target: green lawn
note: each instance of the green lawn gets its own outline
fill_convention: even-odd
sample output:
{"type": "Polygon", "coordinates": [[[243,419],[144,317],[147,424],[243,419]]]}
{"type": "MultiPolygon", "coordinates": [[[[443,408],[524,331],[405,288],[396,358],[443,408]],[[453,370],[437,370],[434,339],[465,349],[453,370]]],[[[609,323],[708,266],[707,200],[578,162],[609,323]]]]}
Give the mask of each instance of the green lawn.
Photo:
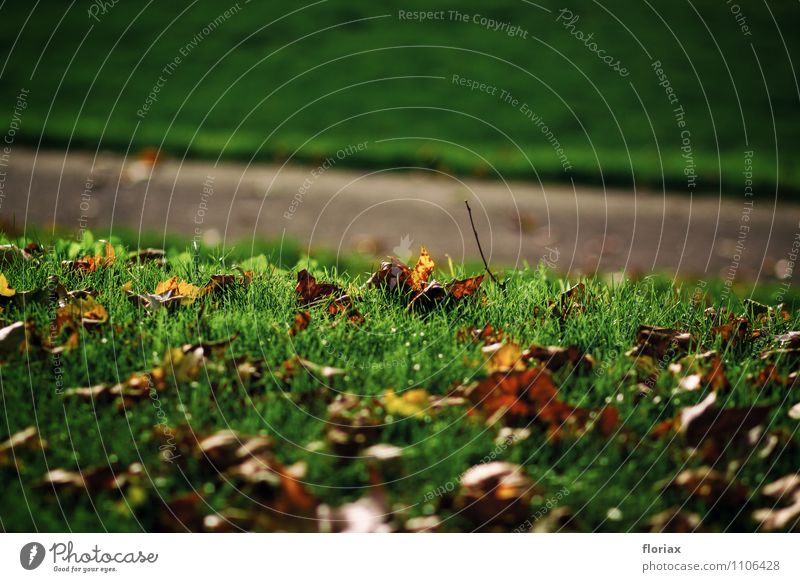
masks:
{"type": "MultiPolygon", "coordinates": [[[[367,274],[334,272],[306,259],[283,269],[266,256],[236,260],[204,251],[196,259],[179,248],[168,249],[167,264],[128,262],[126,248],[117,243],[114,264],[105,264],[105,246],[56,241],[25,260],[6,247],[1,271],[15,292],[3,289],[0,340],[0,443],[31,426],[34,430],[0,446],[0,522],[3,531],[181,530],[290,530],[343,529],[352,524],[345,503],[358,503],[371,516],[367,529],[420,529],[438,521],[443,531],[483,529],[609,531],[685,529],[750,531],[793,527],[799,513],[790,509],[783,524],[758,510],[791,503],[770,497],[764,486],[798,470],[797,391],[793,387],[797,338],[786,337],[787,352],[760,357],[800,323],[795,303],[779,308],[771,291],[758,296],[771,306],[748,303],[713,282],[674,286],[665,280],[584,281],[585,290],[563,295],[570,284],[542,270],[502,273],[502,288],[487,278],[471,296],[408,309],[409,296],[365,285],[367,274]],[[295,289],[301,268],[308,268],[320,283],[338,283],[342,288],[307,308],[295,289]],[[150,312],[129,297],[152,292],[175,275],[184,299],[150,312]],[[536,355],[534,346],[576,346],[568,362],[536,355]],[[666,342],[636,334],[640,325],[669,326],[684,337],[664,331],[666,342]],[[693,419],[673,420],[714,393],[717,402],[693,419]],[[243,452],[225,435],[203,440],[223,429],[233,429],[250,448],[243,452]],[[230,274],[223,287],[192,297],[218,274],[230,274]],[[491,476],[510,469],[500,461],[521,467],[498,484],[491,476]],[[309,313],[308,327],[290,332],[298,314],[309,313]],[[99,385],[96,393],[72,393],[71,389],[99,385]],[[94,260],[80,265],[61,262],[98,255],[94,260]],[[488,322],[495,332],[472,338],[488,322]],[[27,320],[27,330],[6,327],[27,320]],[[638,356],[625,354],[638,343],[638,356]],[[521,349],[534,359],[519,360],[521,349]],[[668,526],[665,515],[679,514],[668,526]]],[[[430,276],[442,281],[481,274],[439,267],[430,276]]]]}
{"type": "Polygon", "coordinates": [[[569,3],[572,19],[553,1],[445,2],[434,7],[418,0],[372,2],[321,1],[305,9],[274,2],[120,2],[91,19],[88,3],[5,2],[0,9],[0,99],[4,106],[3,119],[16,120],[15,143],[138,151],[147,146],[158,146],[172,155],[311,162],[366,141],[366,147],[336,163],[358,167],[410,165],[468,174],[630,185],[667,186],[688,192],[718,189],[735,196],[745,189],[746,151],[752,151],[753,178],[758,196],[793,195],[800,189],[800,171],[794,162],[800,141],[797,80],[790,63],[798,61],[797,38],[790,27],[800,14],[796,2],[741,3],[740,22],[725,2],[709,0],[663,4],[608,1],[569,3]],[[441,20],[414,21],[399,11],[444,10],[441,20]],[[15,117],[14,103],[23,89],[27,108],[15,117]],[[454,81],[455,76],[477,82],[475,91],[454,81]],[[674,108],[682,106],[685,118],[677,118],[674,108]]]}

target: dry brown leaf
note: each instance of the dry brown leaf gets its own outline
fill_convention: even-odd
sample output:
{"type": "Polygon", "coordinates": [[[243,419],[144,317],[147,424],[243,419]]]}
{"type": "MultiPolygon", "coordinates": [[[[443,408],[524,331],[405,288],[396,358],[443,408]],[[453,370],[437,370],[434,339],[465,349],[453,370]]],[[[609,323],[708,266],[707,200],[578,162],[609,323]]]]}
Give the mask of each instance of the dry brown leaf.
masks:
{"type": "Polygon", "coordinates": [[[673,507],[657,514],[651,517],[648,521],[648,531],[651,533],[690,533],[699,531],[702,520],[698,514],[686,511],[678,507],[673,507]]]}
{"type": "Polygon", "coordinates": [[[589,371],[594,367],[595,362],[593,357],[576,346],[572,345],[567,347],[553,346],[546,347],[533,344],[522,354],[523,360],[528,361],[534,360],[543,365],[552,371],[557,371],[569,363],[572,368],[576,368],[581,371],[589,371]]]}
{"type": "Polygon", "coordinates": [[[613,406],[607,406],[597,411],[571,405],[557,399],[558,390],[552,381],[551,372],[542,368],[530,368],[518,371],[494,372],[469,391],[469,397],[472,403],[489,417],[489,423],[502,418],[513,424],[527,425],[532,421],[546,428],[550,437],[557,440],[563,432],[581,433],[593,421],[599,433],[607,437],[616,430],[619,420],[618,411],[613,406]]]}
{"type": "Polygon", "coordinates": [[[380,493],[374,491],[354,502],[347,503],[337,508],[332,508],[327,505],[320,505],[317,511],[317,518],[319,522],[319,531],[327,533],[390,533],[396,529],[392,522],[393,514],[387,505],[384,496],[380,493]]]}
{"type": "Polygon", "coordinates": [[[31,426],[10,436],[8,440],[0,443],[0,467],[7,466],[15,462],[15,458],[25,451],[36,450],[40,450],[47,447],[46,442],[40,438],[37,428],[35,426],[31,426]]]}
{"type": "Polygon", "coordinates": [[[740,484],[733,482],[723,474],[706,466],[693,469],[687,469],[678,474],[675,478],[668,482],[660,485],[662,491],[672,490],[681,492],[688,497],[701,500],[709,506],[719,503],[733,507],[739,506],[747,500],[749,494],[747,488],[740,484]]]}
{"type": "Polygon", "coordinates": [[[712,391],[700,404],[682,409],[677,421],[677,426],[689,445],[696,447],[708,440],[715,441],[724,447],[728,442],[746,435],[748,431],[762,424],[768,416],[771,406],[761,406],[730,408],[720,408],[716,405],[717,393],[712,391]]]}
{"type": "Polygon", "coordinates": [[[62,264],[65,268],[84,273],[92,273],[101,268],[111,267],[116,262],[116,255],[112,244],[106,241],[100,241],[105,243],[104,248],[105,256],[98,253],[93,256],[88,255],[80,259],[69,261],[63,261],[62,264]]]}
{"type": "Polygon", "coordinates": [[[311,320],[311,315],[309,311],[296,313],[293,324],[289,331],[289,336],[295,336],[307,328],[311,320]]]}
{"type": "Polygon", "coordinates": [[[691,349],[694,341],[690,333],[680,332],[671,328],[645,325],[638,327],[636,335],[637,345],[635,349],[635,354],[650,356],[656,360],[660,360],[684,354],[691,349]]]}
{"type": "Polygon", "coordinates": [[[327,283],[318,283],[316,280],[307,270],[303,269],[297,274],[297,284],[295,290],[303,305],[309,305],[332,295],[342,295],[342,290],[338,285],[327,283]]]}
{"type": "Polygon", "coordinates": [[[20,353],[24,348],[26,344],[26,323],[22,321],[18,321],[0,329],[0,354],[11,354],[20,353]]]}
{"type": "Polygon", "coordinates": [[[800,331],[789,331],[781,335],[777,336],[775,338],[783,348],[800,348],[800,331]]]}
{"type": "Polygon", "coordinates": [[[295,356],[285,361],[282,365],[283,373],[283,378],[287,380],[296,374],[299,368],[304,369],[313,376],[328,379],[341,375],[346,374],[346,370],[326,365],[317,364],[299,356],[295,356]]]}
{"type": "Polygon", "coordinates": [[[474,326],[460,329],[456,335],[456,340],[464,342],[470,341],[478,343],[482,342],[488,344],[500,343],[504,337],[504,333],[502,329],[497,329],[488,323],[479,329],[474,326]]]}
{"type": "Polygon", "coordinates": [[[754,512],[753,517],[760,525],[761,529],[768,532],[789,530],[794,532],[800,522],[800,474],[789,474],[762,488],[762,494],[775,500],[775,505],[769,508],[761,509],[754,512]],[[774,506],[782,502],[785,506],[781,507],[774,506]]]}
{"type": "Polygon", "coordinates": [[[445,285],[445,289],[449,297],[457,301],[469,296],[473,296],[479,289],[484,279],[484,275],[477,276],[461,280],[455,280],[445,285]]]}
{"type": "Polygon", "coordinates": [[[345,457],[353,457],[362,449],[374,443],[380,436],[382,422],[373,411],[370,401],[365,402],[353,395],[340,394],[328,407],[328,419],[329,427],[326,433],[327,441],[335,454],[345,457]]]}
{"type": "Polygon", "coordinates": [[[504,525],[508,526],[522,523],[530,514],[530,502],[533,495],[539,492],[534,486],[533,481],[527,476],[523,467],[506,462],[495,461],[474,466],[465,472],[461,478],[461,487],[457,501],[457,507],[478,526],[504,525]]]}

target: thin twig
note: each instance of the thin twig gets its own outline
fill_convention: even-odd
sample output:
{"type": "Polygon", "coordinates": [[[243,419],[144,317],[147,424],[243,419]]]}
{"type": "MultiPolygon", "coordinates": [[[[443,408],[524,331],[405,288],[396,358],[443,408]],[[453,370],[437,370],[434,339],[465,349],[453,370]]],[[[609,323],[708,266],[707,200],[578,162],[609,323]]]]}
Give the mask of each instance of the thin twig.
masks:
{"type": "Polygon", "coordinates": [[[494,283],[498,285],[502,289],[504,289],[504,284],[500,283],[491,271],[485,257],[473,219],[472,211],[467,200],[465,200],[465,204],[468,211],[469,217],[479,252],[483,262],[486,271],[494,283]]]}

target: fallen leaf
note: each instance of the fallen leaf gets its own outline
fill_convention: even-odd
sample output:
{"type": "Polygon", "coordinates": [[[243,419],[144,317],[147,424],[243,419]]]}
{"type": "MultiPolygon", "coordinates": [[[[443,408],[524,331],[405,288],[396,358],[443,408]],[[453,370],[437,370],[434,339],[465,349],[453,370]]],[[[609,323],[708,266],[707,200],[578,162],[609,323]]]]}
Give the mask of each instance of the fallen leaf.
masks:
{"type": "Polygon", "coordinates": [[[800,474],[789,474],[763,487],[761,491],[764,496],[776,499],[772,507],[755,511],[752,517],[759,523],[762,530],[767,532],[788,530],[795,531],[800,521],[800,474]],[[774,506],[781,502],[786,503],[784,507],[779,508],[774,506]]]}
{"type": "Polygon", "coordinates": [[[558,302],[554,301],[548,301],[548,307],[551,312],[555,312],[562,321],[572,314],[579,314],[585,312],[585,307],[582,303],[587,297],[586,287],[584,283],[579,283],[574,286],[569,288],[560,295],[558,302]]]}
{"type": "Polygon", "coordinates": [[[309,324],[311,319],[311,315],[309,311],[303,311],[305,312],[300,312],[295,315],[294,322],[292,326],[289,331],[289,336],[295,336],[307,328],[309,324]]]}
{"type": "Polygon", "coordinates": [[[702,378],[701,374],[692,374],[684,377],[679,381],[679,388],[686,391],[694,391],[699,390],[702,386],[702,378]]]}
{"type": "Polygon", "coordinates": [[[282,364],[285,380],[294,375],[298,367],[304,369],[314,376],[329,379],[346,373],[346,370],[326,365],[317,364],[299,356],[295,356],[287,360],[282,364]]]}
{"type": "Polygon", "coordinates": [[[716,324],[710,329],[712,336],[721,338],[723,346],[734,346],[743,340],[748,339],[749,321],[747,317],[738,317],[724,309],[718,312],[706,310],[706,315],[716,324]]]}
{"type": "Polygon", "coordinates": [[[744,435],[750,430],[762,424],[768,416],[771,406],[759,406],[732,408],[720,408],[716,406],[717,392],[712,392],[700,404],[682,409],[678,419],[678,427],[688,444],[695,447],[710,439],[725,444],[729,441],[744,435]]]}
{"type": "Polygon", "coordinates": [[[318,283],[316,280],[307,270],[303,269],[297,274],[297,284],[294,292],[300,297],[302,305],[309,305],[329,296],[342,294],[342,290],[338,285],[327,283],[318,283]]]}
{"type": "Polygon", "coordinates": [[[461,341],[482,342],[488,344],[500,343],[504,339],[504,334],[503,330],[494,328],[491,324],[487,323],[483,327],[479,328],[472,326],[460,329],[456,335],[456,340],[461,341]]]}
{"type": "Polygon", "coordinates": [[[11,288],[8,283],[6,276],[0,272],[0,297],[6,297],[6,298],[14,296],[16,293],[15,289],[11,288]]]}
{"type": "Polygon", "coordinates": [[[674,479],[660,485],[661,491],[678,491],[691,498],[700,500],[710,506],[719,503],[728,506],[735,507],[739,506],[747,500],[749,494],[747,488],[740,484],[733,482],[720,472],[709,467],[704,466],[694,469],[687,469],[678,474],[674,479]]]}
{"type": "Polygon", "coordinates": [[[678,507],[672,507],[651,517],[648,521],[648,531],[651,533],[691,533],[699,531],[702,519],[698,514],[686,511],[678,507]]]}
{"type": "Polygon", "coordinates": [[[405,522],[404,529],[405,531],[411,533],[434,533],[440,530],[442,523],[442,519],[435,515],[429,516],[420,516],[411,518],[405,522]]]}
{"type": "Polygon", "coordinates": [[[567,347],[553,346],[544,347],[533,344],[528,349],[523,352],[522,357],[523,361],[529,361],[534,360],[544,365],[552,371],[557,371],[569,363],[573,369],[583,371],[589,371],[594,367],[595,362],[592,356],[573,345],[567,347]]]}
{"type": "Polygon", "coordinates": [[[476,387],[469,392],[469,398],[474,405],[485,412],[487,416],[491,417],[508,414],[510,419],[526,422],[531,418],[535,417],[540,407],[545,406],[556,398],[557,390],[551,379],[549,372],[542,369],[531,368],[519,371],[507,372],[494,372],[478,383],[476,387]]]}
{"type": "Polygon", "coordinates": [[[515,343],[503,343],[505,342],[484,346],[481,350],[482,354],[489,356],[484,365],[488,373],[499,372],[504,372],[512,370],[524,370],[526,366],[523,360],[523,355],[520,346],[515,343]]]}
{"type": "Polygon", "coordinates": [[[354,502],[347,503],[337,508],[332,508],[327,505],[320,505],[317,511],[320,532],[331,533],[391,533],[395,528],[392,522],[393,514],[386,504],[384,497],[377,493],[371,493],[354,502]]]}
{"type": "Polygon", "coordinates": [[[144,263],[154,263],[162,267],[166,267],[166,253],[164,249],[146,248],[133,252],[129,254],[128,261],[130,263],[135,263],[139,264],[144,263]]]}
{"type": "Polygon", "coordinates": [[[8,440],[0,443],[0,467],[6,466],[12,463],[18,464],[17,456],[21,455],[23,451],[41,450],[47,447],[46,442],[40,438],[37,428],[35,426],[31,426],[10,436],[8,440]]]}
{"type": "Polygon", "coordinates": [[[240,464],[255,455],[261,455],[271,451],[273,444],[270,438],[259,436],[244,435],[232,430],[221,430],[200,440],[198,444],[198,450],[203,459],[209,463],[216,471],[225,471],[232,466],[240,464]]]}
{"type": "Polygon", "coordinates": [[[156,287],[154,295],[163,297],[166,299],[177,299],[179,298],[181,305],[187,305],[193,303],[200,294],[200,289],[196,286],[190,283],[179,281],[177,275],[161,282],[156,287]]]}
{"type": "Polygon", "coordinates": [[[410,275],[410,285],[414,291],[421,291],[427,283],[435,267],[434,262],[430,256],[426,247],[422,246],[420,250],[420,256],[415,266],[410,275]]]}
{"type": "Polygon", "coordinates": [[[449,297],[457,301],[469,296],[473,296],[479,289],[484,279],[484,275],[477,276],[461,280],[455,280],[445,285],[445,289],[449,297]]]}
{"type": "Polygon", "coordinates": [[[384,462],[393,461],[402,458],[403,454],[403,449],[394,445],[386,443],[379,443],[369,447],[363,451],[363,456],[369,459],[373,459],[380,462],[384,462]]]}
{"type": "Polygon", "coordinates": [[[27,261],[32,258],[31,254],[25,249],[21,249],[15,245],[11,244],[0,245],[0,265],[8,264],[12,264],[18,261],[27,261]]]}
{"type": "Polygon", "coordinates": [[[334,453],[343,457],[353,457],[362,449],[374,443],[380,436],[382,422],[373,411],[370,402],[365,402],[353,395],[339,394],[328,407],[328,427],[326,437],[334,453]]]}
{"type": "Polygon", "coordinates": [[[82,297],[71,297],[69,301],[57,309],[56,314],[56,327],[59,331],[66,326],[76,327],[82,325],[87,328],[102,324],[108,321],[109,316],[104,306],[99,303],[91,296],[82,297]]]}
{"type": "Polygon", "coordinates": [[[84,273],[92,273],[101,268],[111,267],[116,262],[116,255],[112,244],[106,241],[100,241],[105,243],[104,248],[105,256],[99,253],[95,254],[94,256],[88,255],[80,259],[62,262],[62,267],[84,273]]]}
{"type": "Polygon", "coordinates": [[[636,332],[637,345],[635,349],[637,354],[649,356],[656,360],[660,360],[684,354],[691,348],[693,341],[691,334],[684,332],[680,332],[671,328],[645,325],[641,325],[636,332]]]}
{"type": "Polygon", "coordinates": [[[695,391],[700,389],[705,386],[714,391],[719,392],[727,390],[730,386],[730,384],[725,373],[724,365],[719,355],[714,352],[714,355],[702,364],[693,363],[690,367],[699,369],[700,373],[689,374],[683,377],[679,382],[679,388],[688,391],[695,391]]]}
{"type": "Polygon", "coordinates": [[[552,381],[551,372],[542,368],[529,368],[524,370],[493,373],[469,390],[468,396],[473,404],[488,416],[487,425],[502,418],[513,423],[526,426],[532,421],[546,428],[551,438],[558,438],[563,431],[581,432],[587,428],[590,422],[594,422],[601,435],[610,436],[616,428],[619,418],[615,407],[607,406],[598,411],[570,405],[557,399],[558,390],[552,381]]]}
{"type": "Polygon", "coordinates": [[[525,520],[530,514],[530,502],[533,495],[539,492],[534,486],[533,481],[526,475],[523,467],[506,462],[495,461],[477,465],[467,470],[461,477],[461,488],[458,496],[457,507],[478,526],[501,525],[515,525],[525,520]]]}
{"type": "MultiPolygon", "coordinates": [[[[393,258],[389,261],[383,261],[377,271],[371,275],[367,282],[368,286],[379,288],[384,287],[391,292],[398,291],[409,292],[414,290],[410,283],[411,277],[411,271],[408,266],[397,258],[393,258]]],[[[421,291],[423,289],[418,289],[417,292],[421,291]]]]}
{"type": "Polygon", "coordinates": [[[18,321],[0,329],[0,354],[9,354],[20,353],[24,348],[26,341],[26,324],[22,321],[18,321]]]}
{"type": "Polygon", "coordinates": [[[393,390],[387,390],[384,394],[384,403],[386,411],[390,414],[409,417],[414,416],[421,416],[430,405],[430,399],[426,390],[422,389],[405,390],[401,395],[397,396],[393,390]]]}
{"type": "Polygon", "coordinates": [[[137,473],[141,471],[141,465],[135,463],[126,469],[116,470],[112,465],[104,465],[90,468],[79,471],[72,471],[60,468],[52,470],[45,474],[36,487],[41,490],[54,492],[59,495],[77,495],[81,493],[86,493],[90,495],[103,491],[113,491],[123,489],[128,483],[131,473],[137,473]]]}
{"type": "Polygon", "coordinates": [[[781,347],[788,348],[800,348],[800,331],[789,331],[785,333],[774,338],[780,343],[781,347]]]}

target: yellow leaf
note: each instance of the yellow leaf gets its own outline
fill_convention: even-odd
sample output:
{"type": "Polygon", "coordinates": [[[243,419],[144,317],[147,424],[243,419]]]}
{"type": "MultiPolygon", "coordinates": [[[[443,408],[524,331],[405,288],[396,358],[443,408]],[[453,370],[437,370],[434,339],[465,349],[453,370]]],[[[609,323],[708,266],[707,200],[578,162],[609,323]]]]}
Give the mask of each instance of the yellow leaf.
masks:
{"type": "Polygon", "coordinates": [[[422,246],[420,252],[420,256],[411,274],[411,282],[414,290],[421,291],[424,287],[434,269],[435,265],[426,248],[427,247],[422,246]]]}
{"type": "Polygon", "coordinates": [[[104,266],[109,267],[113,265],[116,260],[116,256],[113,245],[109,242],[105,240],[105,255],[104,266]]]}
{"type": "Polygon", "coordinates": [[[10,287],[6,278],[4,274],[0,273],[0,296],[11,297],[16,294],[16,290],[10,287]]]}
{"type": "Polygon", "coordinates": [[[430,405],[430,400],[427,391],[423,389],[413,389],[405,392],[399,396],[395,394],[393,390],[387,390],[384,395],[384,402],[387,413],[394,414],[404,416],[420,416],[430,405]]]}
{"type": "Polygon", "coordinates": [[[520,346],[515,343],[505,343],[500,342],[486,346],[481,350],[483,354],[488,354],[489,357],[485,364],[487,372],[491,373],[500,371],[503,372],[514,370],[520,371],[526,368],[525,364],[522,360],[522,354],[520,346]]]}
{"type": "Polygon", "coordinates": [[[178,280],[177,276],[174,276],[169,279],[158,284],[155,291],[156,296],[172,291],[174,296],[182,296],[181,304],[186,305],[192,303],[198,296],[200,292],[199,288],[192,284],[184,282],[178,280]]]}
{"type": "Polygon", "coordinates": [[[59,330],[65,325],[72,323],[70,322],[80,323],[87,326],[105,323],[109,317],[108,313],[104,306],[91,297],[72,299],[69,303],[59,308],[56,313],[56,324],[59,330]]]}

